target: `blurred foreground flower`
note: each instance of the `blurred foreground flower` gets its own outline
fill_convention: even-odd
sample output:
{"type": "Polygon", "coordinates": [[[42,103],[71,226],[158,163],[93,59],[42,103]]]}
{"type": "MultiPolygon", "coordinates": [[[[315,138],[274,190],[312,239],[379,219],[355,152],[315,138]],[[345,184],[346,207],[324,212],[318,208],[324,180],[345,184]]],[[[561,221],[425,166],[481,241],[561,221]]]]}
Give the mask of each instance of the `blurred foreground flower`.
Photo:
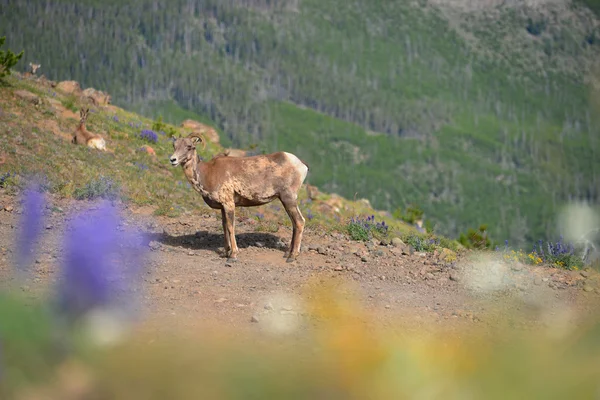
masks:
{"type": "Polygon", "coordinates": [[[43,211],[45,203],[44,197],[34,185],[25,191],[22,200],[22,205],[23,211],[19,225],[19,230],[17,238],[17,257],[16,261],[19,272],[24,272],[27,267],[31,262],[33,257],[37,239],[39,238],[42,229],[43,221],[43,211]]]}
{"type": "Polygon", "coordinates": [[[62,266],[62,274],[57,293],[58,311],[66,320],[68,324],[76,323],[84,316],[97,327],[111,327],[110,316],[120,318],[133,311],[134,303],[131,294],[135,289],[134,285],[142,268],[144,262],[145,248],[142,236],[134,232],[129,232],[119,229],[120,220],[116,209],[108,202],[103,202],[98,209],[85,212],[75,217],[70,223],[64,238],[64,262],[62,266]],[[97,325],[99,319],[105,322],[97,325]]]}

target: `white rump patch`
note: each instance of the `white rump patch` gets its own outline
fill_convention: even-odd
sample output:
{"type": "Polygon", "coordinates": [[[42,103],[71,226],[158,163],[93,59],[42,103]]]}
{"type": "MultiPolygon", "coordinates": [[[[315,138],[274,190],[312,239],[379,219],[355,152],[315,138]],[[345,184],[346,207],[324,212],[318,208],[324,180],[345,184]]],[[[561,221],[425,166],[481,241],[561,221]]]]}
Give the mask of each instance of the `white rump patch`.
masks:
{"type": "Polygon", "coordinates": [[[294,167],[301,175],[301,181],[303,182],[305,179],[307,175],[308,171],[308,167],[296,156],[290,153],[284,152],[287,157],[294,167]]]}

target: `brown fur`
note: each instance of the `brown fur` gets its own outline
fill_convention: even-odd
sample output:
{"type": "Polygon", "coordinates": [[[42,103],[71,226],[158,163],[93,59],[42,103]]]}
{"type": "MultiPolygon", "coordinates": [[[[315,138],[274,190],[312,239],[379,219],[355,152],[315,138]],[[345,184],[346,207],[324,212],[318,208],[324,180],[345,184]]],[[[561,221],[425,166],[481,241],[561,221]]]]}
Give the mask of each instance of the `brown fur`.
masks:
{"type": "Polygon", "coordinates": [[[41,64],[34,64],[30,62],[29,65],[29,67],[30,71],[27,71],[22,75],[26,78],[30,78],[36,75],[37,70],[41,67],[41,64]]]}
{"type": "Polygon", "coordinates": [[[91,148],[102,150],[106,151],[105,143],[104,139],[99,135],[92,133],[87,130],[85,125],[89,112],[89,108],[83,109],[83,107],[80,111],[80,121],[78,126],[73,135],[71,143],[85,145],[91,148]]]}
{"type": "Polygon", "coordinates": [[[172,165],[181,165],[188,180],[194,189],[199,192],[208,206],[221,210],[225,240],[225,252],[228,257],[235,259],[239,250],[236,243],[234,229],[235,206],[248,207],[263,205],[277,199],[281,201],[293,224],[293,233],[290,248],[286,255],[288,262],[294,261],[299,254],[305,221],[297,205],[297,195],[309,168],[293,155],[283,152],[247,157],[231,157],[226,154],[221,154],[206,162],[198,161],[195,145],[200,141],[205,142],[201,135],[193,133],[187,137],[174,140],[174,152],[171,158],[172,165]]]}

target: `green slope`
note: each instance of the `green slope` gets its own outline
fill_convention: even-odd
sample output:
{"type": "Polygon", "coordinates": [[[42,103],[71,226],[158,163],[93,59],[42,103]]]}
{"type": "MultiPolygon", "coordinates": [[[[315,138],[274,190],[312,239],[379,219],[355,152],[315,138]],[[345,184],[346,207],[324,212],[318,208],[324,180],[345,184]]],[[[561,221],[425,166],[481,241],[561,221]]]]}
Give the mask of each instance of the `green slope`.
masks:
{"type": "Polygon", "coordinates": [[[599,24],[593,13],[582,5],[482,9],[474,12],[432,7],[425,2],[305,0],[301,1],[171,1],[167,7],[154,1],[135,0],[127,3],[67,0],[46,5],[35,1],[3,2],[0,24],[11,48],[27,50],[25,59],[42,63],[42,72],[53,79],[72,79],[110,92],[116,104],[154,116],[161,114],[174,123],[193,114],[214,122],[223,133],[225,143],[243,147],[256,143],[264,151],[282,149],[294,152],[311,164],[311,182],[347,197],[367,197],[375,206],[391,210],[409,203],[418,203],[442,233],[456,235],[468,227],[488,222],[492,236],[527,244],[554,233],[554,218],[561,205],[570,198],[599,202],[598,124],[589,103],[588,76],[600,53],[600,44],[592,40],[599,24]]]}

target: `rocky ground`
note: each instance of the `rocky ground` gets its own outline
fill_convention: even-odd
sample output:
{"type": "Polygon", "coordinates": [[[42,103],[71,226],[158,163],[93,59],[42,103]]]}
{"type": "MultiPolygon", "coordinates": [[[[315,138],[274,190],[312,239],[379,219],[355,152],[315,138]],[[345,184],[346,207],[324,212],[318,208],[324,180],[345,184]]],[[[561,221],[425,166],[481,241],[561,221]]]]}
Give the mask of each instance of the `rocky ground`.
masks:
{"type": "MultiPolygon", "coordinates": [[[[125,225],[138,228],[149,234],[149,262],[144,281],[137,286],[142,299],[141,317],[157,335],[170,329],[192,329],[210,326],[223,326],[234,331],[293,333],[310,324],[304,301],[311,296],[309,288],[329,284],[342,288],[342,293],[355,297],[367,312],[370,323],[400,331],[469,328],[494,329],[495,323],[501,320],[523,329],[542,324],[557,326],[554,322],[561,322],[565,326],[582,322],[597,311],[600,298],[600,281],[595,271],[567,271],[551,268],[504,264],[482,255],[466,255],[454,260],[448,252],[419,253],[398,242],[386,245],[377,242],[357,243],[338,233],[305,232],[302,252],[297,262],[288,265],[283,255],[291,236],[291,231],[283,226],[274,234],[256,232],[255,220],[237,218],[236,231],[241,253],[237,262],[228,264],[220,254],[223,241],[221,223],[216,212],[202,216],[186,215],[176,218],[154,216],[150,208],[124,206],[125,225]]],[[[7,287],[18,285],[30,298],[39,298],[59,277],[62,232],[72,213],[90,207],[91,203],[49,197],[42,245],[34,263],[34,273],[23,282],[17,282],[12,274],[14,240],[21,211],[17,197],[0,192],[0,286],[7,287]]]]}

